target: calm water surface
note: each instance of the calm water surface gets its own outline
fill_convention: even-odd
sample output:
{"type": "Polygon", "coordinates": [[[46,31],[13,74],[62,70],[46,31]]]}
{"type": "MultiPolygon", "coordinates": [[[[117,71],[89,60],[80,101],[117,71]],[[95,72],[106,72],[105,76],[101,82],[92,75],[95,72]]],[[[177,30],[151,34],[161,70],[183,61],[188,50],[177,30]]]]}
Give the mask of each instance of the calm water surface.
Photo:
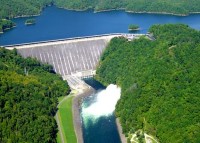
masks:
{"type": "Polygon", "coordinates": [[[174,23],[183,23],[187,24],[196,29],[200,29],[200,14],[183,17],[169,15],[151,14],[137,14],[127,13],[123,11],[114,11],[98,13],[94,13],[93,11],[89,11],[79,12],[66,10],[57,8],[53,6],[45,9],[40,16],[35,17],[36,21],[36,25],[26,26],[24,25],[26,18],[19,18],[12,20],[17,23],[17,27],[4,33],[0,35],[0,45],[5,45],[32,42],[58,39],[92,35],[114,33],[128,33],[128,25],[133,23],[138,25],[141,27],[141,31],[138,33],[146,33],[151,25],[155,24],[174,23]]]}

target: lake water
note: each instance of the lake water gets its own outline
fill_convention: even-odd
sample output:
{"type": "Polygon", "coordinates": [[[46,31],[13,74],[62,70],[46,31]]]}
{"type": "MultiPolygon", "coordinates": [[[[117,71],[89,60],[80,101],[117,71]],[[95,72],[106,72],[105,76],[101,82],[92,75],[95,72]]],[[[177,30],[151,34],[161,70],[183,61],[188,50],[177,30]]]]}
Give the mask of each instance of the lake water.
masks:
{"type": "Polygon", "coordinates": [[[184,17],[168,15],[152,14],[139,14],[127,13],[123,11],[112,11],[108,12],[94,13],[93,11],[89,11],[79,12],[61,9],[51,6],[53,7],[48,7],[42,12],[40,16],[35,17],[36,21],[36,25],[26,26],[24,23],[27,18],[19,18],[12,20],[17,23],[17,27],[4,33],[0,35],[0,45],[6,45],[23,43],[41,41],[59,39],[75,37],[97,35],[97,34],[120,33],[128,33],[128,24],[136,24],[141,27],[141,31],[138,33],[146,33],[151,25],[155,24],[174,23],[184,23],[196,29],[200,29],[200,14],[192,15],[184,17]]]}

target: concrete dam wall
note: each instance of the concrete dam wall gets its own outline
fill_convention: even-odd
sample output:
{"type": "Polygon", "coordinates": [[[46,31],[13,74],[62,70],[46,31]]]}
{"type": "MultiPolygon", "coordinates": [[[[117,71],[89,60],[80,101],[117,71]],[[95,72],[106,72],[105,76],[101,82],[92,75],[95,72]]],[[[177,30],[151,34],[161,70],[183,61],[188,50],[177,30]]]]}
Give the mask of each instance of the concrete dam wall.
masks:
{"type": "Polygon", "coordinates": [[[122,36],[118,34],[114,34],[112,35],[108,35],[92,37],[80,38],[71,39],[54,41],[25,44],[19,45],[15,45],[8,47],[5,48],[10,49],[16,48],[19,54],[20,53],[23,57],[27,58],[28,57],[32,57],[37,59],[43,63],[47,63],[53,66],[55,72],[59,74],[60,74],[65,80],[68,75],[85,76],[93,74],[100,59],[100,56],[106,47],[109,41],[114,37],[120,36],[122,36]]]}
{"type": "Polygon", "coordinates": [[[63,78],[63,79],[68,81],[71,87],[79,87],[76,85],[81,85],[81,82],[77,78],[81,79],[81,78],[93,76],[95,74],[95,70],[98,64],[101,55],[104,50],[109,42],[113,38],[122,36],[126,38],[130,41],[137,39],[141,36],[145,36],[151,40],[156,40],[151,35],[147,34],[123,34],[113,34],[99,35],[87,37],[81,37],[65,39],[46,41],[30,43],[11,45],[5,46],[6,49],[12,49],[16,48],[19,54],[25,58],[30,57],[35,58],[43,63],[46,63],[52,65],[56,73],[60,74],[63,78]]]}

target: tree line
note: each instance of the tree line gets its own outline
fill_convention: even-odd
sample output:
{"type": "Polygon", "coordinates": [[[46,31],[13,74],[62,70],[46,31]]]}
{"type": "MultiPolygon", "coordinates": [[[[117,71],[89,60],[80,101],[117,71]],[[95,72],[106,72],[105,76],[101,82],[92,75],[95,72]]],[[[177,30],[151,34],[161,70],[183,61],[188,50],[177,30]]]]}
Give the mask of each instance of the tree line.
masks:
{"type": "Polygon", "coordinates": [[[156,40],[152,41],[144,37],[129,42],[124,37],[112,39],[110,43],[104,52],[97,70],[96,79],[103,83],[105,85],[112,83],[119,85],[122,89],[122,93],[121,98],[117,104],[115,113],[117,117],[119,117],[123,128],[123,132],[128,136],[128,134],[132,134],[141,129],[145,132],[157,138],[162,143],[200,143],[200,105],[200,73],[200,32],[188,27],[187,25],[179,24],[174,25],[170,24],[164,25],[155,25],[150,28],[149,32],[153,33],[156,40]]]}
{"type": "Polygon", "coordinates": [[[56,135],[58,130],[56,122],[54,118],[56,111],[57,111],[58,97],[67,95],[70,89],[66,82],[62,80],[62,78],[54,72],[52,66],[46,64],[42,64],[35,59],[28,58],[24,59],[18,54],[16,49],[11,51],[0,47],[0,143],[14,143],[19,142],[36,143],[41,142],[48,143],[56,142],[56,135]]]}
{"type": "Polygon", "coordinates": [[[152,1],[148,0],[39,0],[35,1],[29,0],[23,1],[25,0],[0,0],[1,5],[0,6],[0,19],[5,18],[9,19],[14,17],[21,16],[36,15],[40,13],[44,7],[48,6],[53,4],[59,7],[70,9],[79,10],[95,9],[93,10],[98,11],[113,9],[125,9],[126,11],[139,12],[156,12],[163,13],[184,14],[182,15],[188,14],[194,12],[200,12],[200,0],[184,0],[186,1],[178,0],[156,0],[152,1]]]}

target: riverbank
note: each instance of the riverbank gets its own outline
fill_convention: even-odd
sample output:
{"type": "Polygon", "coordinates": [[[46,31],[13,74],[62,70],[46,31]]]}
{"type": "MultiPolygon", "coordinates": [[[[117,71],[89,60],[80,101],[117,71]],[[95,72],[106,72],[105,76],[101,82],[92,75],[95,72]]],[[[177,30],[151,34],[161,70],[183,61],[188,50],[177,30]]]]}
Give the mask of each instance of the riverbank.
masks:
{"type": "Polygon", "coordinates": [[[120,137],[121,143],[127,143],[127,139],[123,133],[122,126],[121,126],[119,118],[116,118],[116,123],[118,131],[120,137]]]}
{"type": "Polygon", "coordinates": [[[79,143],[83,143],[83,135],[82,126],[82,122],[80,114],[80,110],[81,106],[80,108],[82,98],[89,96],[93,93],[95,93],[95,90],[91,87],[87,89],[86,89],[81,93],[79,93],[76,95],[75,96],[73,99],[72,104],[73,120],[74,127],[76,136],[77,138],[77,142],[79,143]]]}

